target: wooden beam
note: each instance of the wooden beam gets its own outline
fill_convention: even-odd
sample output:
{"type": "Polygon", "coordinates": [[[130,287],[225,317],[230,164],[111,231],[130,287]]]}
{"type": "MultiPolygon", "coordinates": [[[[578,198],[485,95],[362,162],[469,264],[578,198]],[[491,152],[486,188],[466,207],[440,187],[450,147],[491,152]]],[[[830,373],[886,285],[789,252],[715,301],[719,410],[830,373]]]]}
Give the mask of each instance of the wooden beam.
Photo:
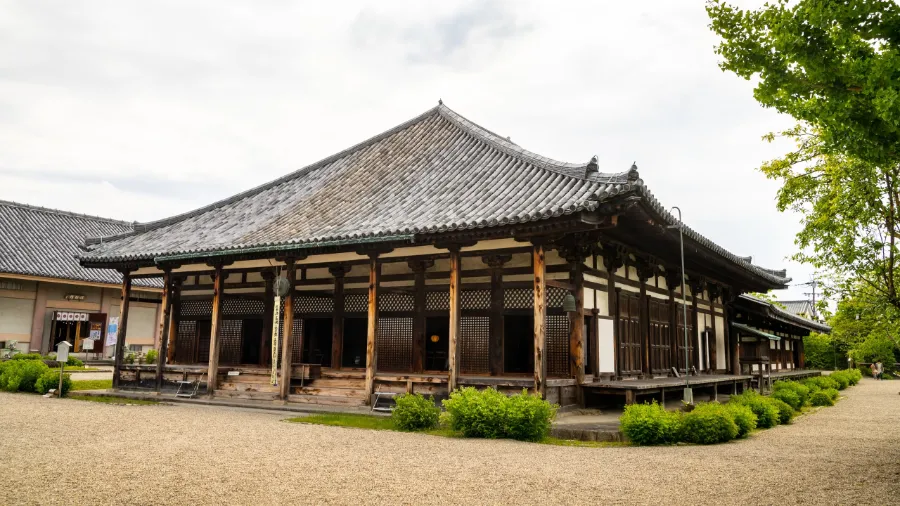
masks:
{"type": "Polygon", "coordinates": [[[374,392],[374,380],[377,363],[377,357],[376,342],[378,327],[378,290],[381,265],[377,258],[377,254],[371,255],[369,264],[370,268],[368,290],[368,318],[366,352],[366,370],[365,383],[366,395],[365,399],[367,404],[371,404],[371,398],[374,392]]]}
{"type": "Polygon", "coordinates": [[[450,258],[449,301],[449,332],[448,353],[449,365],[448,392],[452,392],[457,388],[458,382],[461,351],[459,344],[461,319],[460,316],[460,301],[461,262],[458,247],[451,249],[450,258]]]}
{"type": "Polygon", "coordinates": [[[157,355],[157,362],[155,388],[156,392],[160,392],[162,388],[163,378],[163,372],[168,354],[171,312],[173,297],[173,282],[171,272],[167,270],[164,274],[163,281],[162,318],[160,333],[160,348],[157,355]]]}
{"type": "Polygon", "coordinates": [[[270,363],[271,359],[271,348],[267,350],[266,343],[270,342],[273,332],[274,310],[274,282],[275,274],[271,271],[265,271],[261,273],[264,280],[265,288],[263,303],[263,322],[259,345],[260,349],[259,365],[264,366],[270,363]]]}
{"type": "Polygon", "coordinates": [[[113,389],[119,388],[121,380],[121,370],[124,354],[124,347],[127,329],[128,318],[132,285],[132,281],[130,277],[130,271],[126,270],[122,272],[123,276],[122,291],[122,298],[116,342],[113,381],[113,389]]]}
{"type": "Polygon", "coordinates": [[[534,295],[534,382],[535,390],[542,398],[546,397],[546,364],[544,360],[546,340],[546,286],[545,282],[546,268],[544,247],[540,244],[533,245],[534,295]]]}
{"type": "Polygon", "coordinates": [[[330,366],[334,369],[340,369],[342,365],[343,349],[344,325],[345,296],[344,292],[345,276],[349,272],[351,267],[348,265],[340,264],[329,267],[329,271],[334,278],[333,310],[332,333],[332,349],[330,366]]]}
{"type": "Polygon", "coordinates": [[[207,395],[212,397],[217,387],[219,358],[219,331],[221,326],[223,285],[226,275],[223,271],[221,266],[216,266],[216,270],[214,274],[214,290],[212,304],[209,353],[209,360],[207,380],[207,395]]]}
{"type": "Polygon", "coordinates": [[[294,287],[296,279],[296,267],[294,259],[285,259],[286,270],[289,289],[287,294],[284,298],[284,313],[282,318],[283,324],[282,323],[281,363],[279,396],[283,400],[287,399],[290,392],[292,366],[293,333],[294,311],[294,296],[295,292],[294,287]]]}

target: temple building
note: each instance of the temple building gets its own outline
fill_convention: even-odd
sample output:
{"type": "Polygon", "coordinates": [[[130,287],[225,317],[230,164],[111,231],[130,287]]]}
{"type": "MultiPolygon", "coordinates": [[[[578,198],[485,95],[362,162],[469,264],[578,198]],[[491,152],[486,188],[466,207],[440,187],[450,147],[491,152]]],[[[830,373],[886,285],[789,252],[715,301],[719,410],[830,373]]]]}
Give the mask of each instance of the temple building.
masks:
{"type": "MultiPolygon", "coordinates": [[[[588,405],[596,396],[624,394],[630,403],[639,395],[660,395],[683,386],[679,378],[689,373],[695,384],[716,391],[748,386],[751,376],[742,372],[740,332],[735,331],[735,304],[742,293],[784,288],[789,280],[784,272],[759,267],[684,226],[684,273],[681,269],[678,220],[654,197],[635,166],[624,172],[601,172],[596,158],[580,163],[562,163],[531,152],[475,124],[441,104],[419,116],[341,152],[271,182],[191,212],[144,224],[103,240],[89,239],[79,257],[83,267],[119,270],[123,276],[123,300],[128,301],[137,281],[157,277],[164,279],[160,367],[123,365],[118,353],[114,385],[165,388],[183,378],[202,378],[208,394],[305,403],[365,405],[378,393],[419,392],[441,396],[463,385],[490,386],[509,392],[526,388],[564,406],[588,405]]],[[[120,334],[132,333],[128,303],[123,304],[120,334]]],[[[803,367],[794,356],[784,355],[794,370],[803,367]]]]}

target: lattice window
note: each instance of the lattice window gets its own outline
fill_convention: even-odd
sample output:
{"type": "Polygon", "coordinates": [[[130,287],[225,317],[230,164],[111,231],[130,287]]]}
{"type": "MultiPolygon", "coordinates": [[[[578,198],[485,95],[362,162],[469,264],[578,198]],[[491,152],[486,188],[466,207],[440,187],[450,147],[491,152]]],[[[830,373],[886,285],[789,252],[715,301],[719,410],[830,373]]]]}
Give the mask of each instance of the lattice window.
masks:
{"type": "Polygon", "coordinates": [[[294,309],[295,313],[329,313],[333,312],[334,306],[333,298],[329,297],[313,296],[308,296],[303,295],[295,297],[294,309]]]}
{"type": "Polygon", "coordinates": [[[569,376],[569,319],[567,315],[547,315],[546,342],[546,349],[547,371],[548,375],[555,376],[569,376]]]}
{"type": "Polygon", "coordinates": [[[198,325],[198,335],[198,350],[197,354],[199,363],[208,363],[209,359],[210,335],[210,322],[207,320],[198,325]]]}
{"type": "Polygon", "coordinates": [[[504,291],[504,307],[510,309],[524,309],[533,308],[534,302],[534,293],[532,289],[508,289],[504,291]]]}
{"type": "Polygon", "coordinates": [[[378,323],[378,329],[376,342],[377,350],[377,370],[384,371],[407,372],[411,370],[411,357],[413,330],[413,318],[379,318],[378,323]]]}
{"type": "Polygon", "coordinates": [[[473,291],[462,291],[461,296],[461,305],[462,309],[490,309],[491,295],[490,290],[475,290],[473,291]]]}
{"type": "Polygon", "coordinates": [[[449,311],[449,291],[444,291],[430,292],[432,291],[426,293],[426,310],[431,311],[449,311]]]}
{"type": "Polygon", "coordinates": [[[351,293],[345,295],[345,312],[368,313],[368,293],[351,293]]]}
{"type": "Polygon", "coordinates": [[[547,287],[547,308],[561,308],[563,304],[563,301],[567,292],[566,290],[556,287],[547,287]]]}
{"type": "Polygon", "coordinates": [[[175,361],[179,363],[193,363],[195,350],[194,348],[197,329],[197,321],[189,320],[187,321],[179,321],[177,330],[175,356],[175,361]]]}
{"type": "Polygon", "coordinates": [[[462,317],[460,324],[460,349],[461,357],[460,368],[462,373],[485,374],[490,373],[490,353],[489,349],[490,333],[490,317],[462,317]]]}
{"type": "Polygon", "coordinates": [[[220,325],[218,341],[219,347],[219,360],[220,364],[227,365],[240,364],[242,353],[242,320],[222,320],[220,325]]]}
{"type": "Polygon", "coordinates": [[[234,299],[229,298],[222,301],[222,311],[224,316],[235,315],[262,315],[264,310],[264,305],[263,300],[238,298],[234,299]]]}
{"type": "Polygon", "coordinates": [[[404,311],[414,311],[414,298],[412,294],[400,293],[384,293],[379,295],[379,310],[384,311],[391,311],[395,312],[404,311]]]}
{"type": "Polygon", "coordinates": [[[302,363],[302,351],[301,344],[303,329],[303,319],[295,317],[293,323],[292,346],[291,352],[292,363],[302,363]]]}
{"type": "Polygon", "coordinates": [[[189,319],[192,317],[204,317],[202,316],[210,317],[212,312],[212,300],[182,300],[180,304],[180,314],[182,318],[189,319]]]}

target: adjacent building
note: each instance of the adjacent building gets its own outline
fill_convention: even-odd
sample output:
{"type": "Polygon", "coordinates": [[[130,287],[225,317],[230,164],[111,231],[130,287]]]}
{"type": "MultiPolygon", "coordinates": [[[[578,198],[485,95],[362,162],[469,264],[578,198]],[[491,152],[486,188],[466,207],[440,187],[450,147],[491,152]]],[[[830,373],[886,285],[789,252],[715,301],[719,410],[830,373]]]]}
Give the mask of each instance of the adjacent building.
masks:
{"type": "MultiPolygon", "coordinates": [[[[19,351],[46,353],[64,339],[73,344],[76,352],[88,350],[96,356],[112,356],[112,348],[105,347],[110,318],[118,318],[120,309],[122,276],[118,271],[106,269],[88,269],[81,266],[74,255],[83,253],[84,236],[103,237],[126,233],[132,230],[132,224],[124,222],[4,201],[0,201],[0,341],[4,347],[14,342],[19,351]]],[[[162,283],[153,279],[137,282],[131,295],[131,332],[126,343],[133,352],[152,348],[156,345],[162,283]]]]}

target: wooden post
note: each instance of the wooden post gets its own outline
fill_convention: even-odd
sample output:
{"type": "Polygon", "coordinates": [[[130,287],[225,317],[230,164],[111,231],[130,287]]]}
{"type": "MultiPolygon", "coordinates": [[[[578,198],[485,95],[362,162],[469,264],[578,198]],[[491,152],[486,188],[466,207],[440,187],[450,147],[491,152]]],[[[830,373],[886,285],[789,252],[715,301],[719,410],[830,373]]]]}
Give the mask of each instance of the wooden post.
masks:
{"type": "Polygon", "coordinates": [[[371,403],[371,398],[374,393],[374,386],[375,374],[377,366],[377,357],[376,342],[378,327],[378,297],[381,265],[378,261],[376,254],[371,254],[369,263],[370,269],[368,291],[368,317],[367,334],[366,357],[366,374],[365,378],[366,400],[367,404],[371,403]]]}
{"type": "Polygon", "coordinates": [[[639,325],[641,336],[641,362],[642,375],[646,377],[652,377],[653,373],[652,369],[651,358],[650,325],[649,324],[650,317],[649,310],[649,303],[647,293],[647,280],[655,274],[653,267],[647,262],[643,260],[638,260],[636,267],[636,271],[640,281],[639,304],[639,325]]]}
{"type": "Polygon", "coordinates": [[[271,349],[267,350],[266,345],[267,341],[271,339],[273,327],[274,311],[274,280],[275,276],[274,272],[266,270],[261,273],[265,283],[264,296],[263,322],[259,345],[259,366],[265,366],[271,359],[271,349]]]}
{"type": "Polygon", "coordinates": [[[691,340],[694,344],[693,364],[699,374],[702,368],[701,364],[700,345],[700,334],[697,307],[697,301],[699,296],[699,292],[702,292],[702,282],[697,279],[690,279],[689,285],[691,292],[691,309],[692,313],[691,317],[692,321],[693,329],[691,340]]]}
{"type": "Polygon", "coordinates": [[[511,260],[511,255],[491,254],[482,257],[482,261],[491,268],[490,303],[490,329],[489,352],[489,370],[491,376],[502,375],[504,370],[504,340],[505,328],[504,309],[505,291],[503,285],[503,277],[502,270],[504,264],[511,260]]]}
{"type": "Polygon", "coordinates": [[[162,327],[160,330],[160,348],[157,357],[156,379],[155,388],[156,392],[160,392],[162,387],[164,369],[168,352],[170,326],[171,310],[173,299],[172,275],[170,270],[164,270],[163,282],[164,286],[162,304],[163,309],[162,320],[162,327]]]}
{"type": "Polygon", "coordinates": [[[412,354],[412,371],[416,373],[420,373],[424,371],[425,363],[426,333],[426,289],[425,276],[426,270],[434,265],[433,259],[427,259],[421,260],[417,259],[408,261],[409,266],[413,271],[415,276],[414,285],[414,308],[412,354]]]}
{"type": "Polygon", "coordinates": [[[121,368],[124,356],[124,350],[127,328],[127,323],[130,304],[130,300],[132,281],[130,276],[131,270],[121,270],[123,276],[123,280],[119,321],[117,332],[117,338],[115,348],[115,355],[113,381],[113,388],[118,389],[121,382],[121,368]]]}
{"type": "Polygon", "coordinates": [[[449,328],[448,351],[449,372],[448,379],[448,393],[452,393],[457,387],[461,354],[459,344],[461,319],[460,315],[460,279],[461,263],[459,246],[450,247],[450,268],[449,291],[449,328]]]}
{"type": "Polygon", "coordinates": [[[175,363],[177,336],[178,336],[178,326],[180,319],[181,297],[181,293],[183,278],[179,277],[173,277],[172,295],[170,323],[168,337],[168,343],[166,357],[166,364],[170,364],[175,363]]]}
{"type": "Polygon", "coordinates": [[[534,302],[533,306],[534,316],[534,376],[535,390],[542,398],[546,397],[546,366],[544,359],[546,340],[546,281],[545,277],[546,271],[545,254],[543,244],[533,244],[533,270],[534,302]]]}
{"type": "Polygon", "coordinates": [[[709,294],[711,319],[711,328],[710,333],[711,337],[708,341],[709,349],[708,353],[709,361],[709,368],[711,372],[719,370],[717,363],[717,355],[719,352],[717,344],[718,330],[716,326],[716,315],[715,304],[718,299],[720,292],[718,285],[710,283],[707,288],[709,294]]]}
{"type": "Polygon", "coordinates": [[[805,369],[805,350],[803,336],[800,336],[800,338],[795,344],[795,346],[798,346],[798,369],[805,369]]]}
{"type": "Polygon", "coordinates": [[[344,318],[345,302],[344,288],[345,276],[350,271],[350,266],[342,264],[329,267],[329,272],[334,278],[333,312],[332,333],[332,350],[330,367],[334,369],[340,369],[343,355],[344,318]]]}
{"type": "Polygon", "coordinates": [[[669,339],[670,367],[674,367],[678,371],[678,344],[680,334],[678,330],[678,316],[680,309],[675,301],[675,290],[676,286],[680,286],[681,278],[680,273],[668,268],[667,267],[665,277],[668,291],[669,305],[669,327],[670,331],[669,339]]]}
{"type": "Polygon", "coordinates": [[[614,345],[613,350],[614,378],[621,378],[620,353],[620,340],[618,290],[615,286],[615,278],[617,270],[623,265],[622,258],[618,251],[614,247],[606,245],[603,250],[603,261],[608,277],[607,290],[608,288],[608,304],[610,316],[613,316],[613,331],[614,345]]]}
{"type": "Polygon", "coordinates": [[[570,282],[574,288],[573,293],[576,303],[576,312],[569,313],[569,343],[570,371],[576,381],[576,385],[584,384],[585,376],[584,353],[584,286],[583,265],[584,257],[577,256],[568,258],[570,265],[570,282]]]}
{"type": "Polygon", "coordinates": [[[282,318],[282,328],[281,357],[280,388],[279,395],[282,400],[286,400],[290,393],[292,369],[293,333],[294,311],[294,296],[296,280],[296,267],[293,259],[285,259],[286,266],[287,280],[290,288],[287,294],[284,298],[284,314],[282,318]]]}
{"type": "Polygon", "coordinates": [[[226,276],[221,265],[216,265],[214,275],[212,308],[209,353],[209,361],[207,379],[207,395],[212,397],[217,387],[218,377],[219,353],[219,332],[221,324],[223,293],[223,287],[226,276]]]}

